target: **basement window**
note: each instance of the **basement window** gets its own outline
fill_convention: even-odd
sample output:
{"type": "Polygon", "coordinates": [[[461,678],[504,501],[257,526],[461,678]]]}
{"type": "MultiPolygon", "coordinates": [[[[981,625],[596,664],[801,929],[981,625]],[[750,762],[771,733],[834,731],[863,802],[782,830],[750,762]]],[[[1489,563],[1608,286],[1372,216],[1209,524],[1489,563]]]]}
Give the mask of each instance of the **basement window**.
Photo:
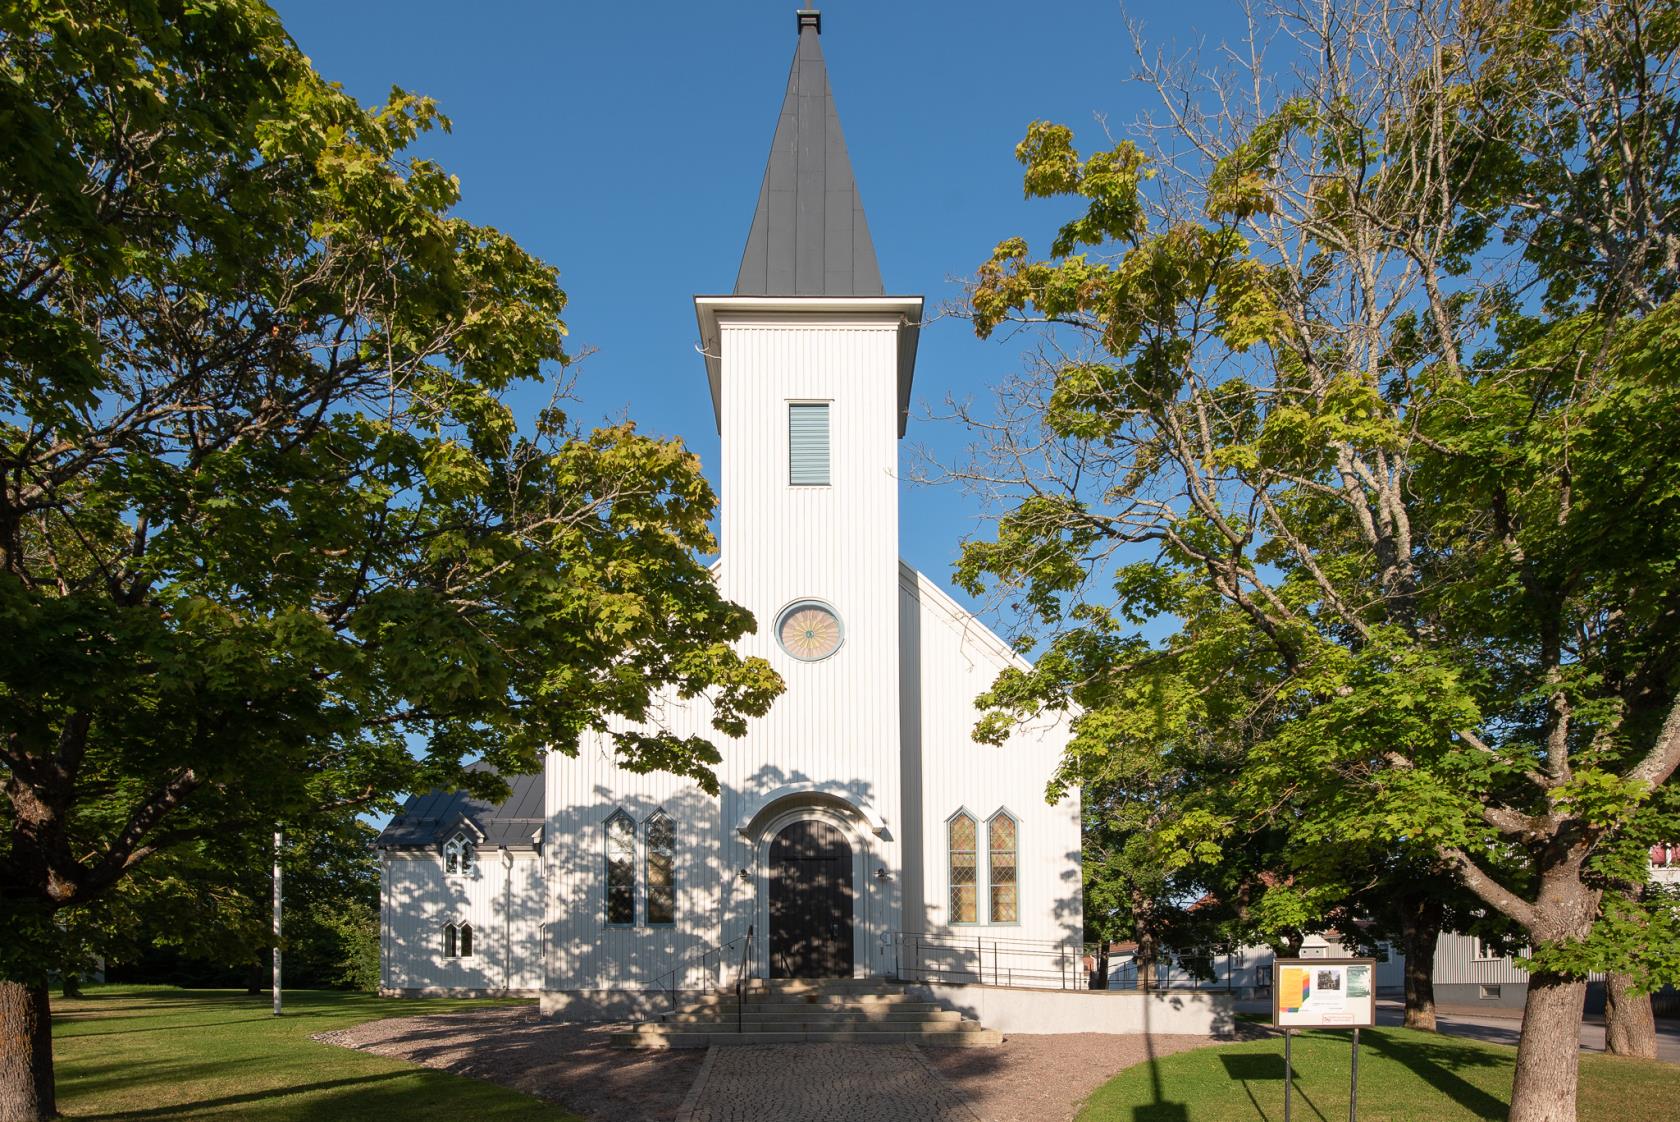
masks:
{"type": "Polygon", "coordinates": [[[1482,984],[1479,988],[1479,997],[1483,1000],[1498,1000],[1501,996],[1501,985],[1497,984],[1482,984]]]}

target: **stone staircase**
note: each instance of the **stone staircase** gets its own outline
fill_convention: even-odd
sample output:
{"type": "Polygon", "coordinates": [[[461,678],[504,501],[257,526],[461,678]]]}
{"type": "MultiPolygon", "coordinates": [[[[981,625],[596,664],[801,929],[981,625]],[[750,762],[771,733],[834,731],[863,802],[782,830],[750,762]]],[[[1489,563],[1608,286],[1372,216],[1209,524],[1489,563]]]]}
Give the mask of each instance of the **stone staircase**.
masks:
{"type": "Polygon", "coordinates": [[[911,999],[903,986],[879,980],[753,980],[749,983],[739,1010],[733,986],[686,1001],[673,1013],[612,1033],[611,1044],[620,1048],[706,1047],[711,1045],[834,1042],[869,1044],[916,1044],[947,1047],[991,1046],[1001,1043],[1003,1035],[934,1002],[911,999]]]}

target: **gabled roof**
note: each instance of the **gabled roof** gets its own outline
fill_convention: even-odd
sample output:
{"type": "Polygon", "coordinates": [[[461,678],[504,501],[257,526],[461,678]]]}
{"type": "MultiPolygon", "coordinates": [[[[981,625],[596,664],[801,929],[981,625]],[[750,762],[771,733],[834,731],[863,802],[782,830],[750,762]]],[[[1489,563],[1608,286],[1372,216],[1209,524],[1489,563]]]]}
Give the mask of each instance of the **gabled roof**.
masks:
{"type": "Polygon", "coordinates": [[[881,296],[884,291],[877,261],[829,84],[820,43],[820,14],[814,10],[798,11],[798,42],[757,205],[734,291],[737,296],[881,296]]]}
{"type": "Polygon", "coordinates": [[[389,849],[436,848],[460,829],[476,835],[475,844],[493,848],[536,849],[544,822],[544,790],[542,774],[509,777],[510,796],[500,804],[491,804],[460,791],[434,790],[410,797],[396,816],[389,822],[376,841],[376,848],[389,849]]]}

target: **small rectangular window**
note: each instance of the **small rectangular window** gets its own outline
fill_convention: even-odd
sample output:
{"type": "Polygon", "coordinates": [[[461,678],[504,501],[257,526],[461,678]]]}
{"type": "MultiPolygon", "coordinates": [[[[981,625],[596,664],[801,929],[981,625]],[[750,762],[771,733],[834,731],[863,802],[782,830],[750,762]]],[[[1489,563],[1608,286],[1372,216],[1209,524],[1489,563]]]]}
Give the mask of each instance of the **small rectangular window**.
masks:
{"type": "Polygon", "coordinates": [[[789,403],[789,483],[795,486],[827,486],[830,482],[829,405],[825,403],[789,403]]]}
{"type": "Polygon", "coordinates": [[[1497,984],[1484,984],[1480,986],[1480,998],[1486,1000],[1496,1000],[1501,998],[1501,986],[1497,984]]]}

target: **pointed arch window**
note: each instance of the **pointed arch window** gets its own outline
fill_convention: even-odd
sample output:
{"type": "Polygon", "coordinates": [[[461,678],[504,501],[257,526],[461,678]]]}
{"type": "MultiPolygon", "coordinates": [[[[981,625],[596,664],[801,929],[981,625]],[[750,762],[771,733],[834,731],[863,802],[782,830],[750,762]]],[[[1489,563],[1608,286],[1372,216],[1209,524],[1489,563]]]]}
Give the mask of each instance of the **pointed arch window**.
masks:
{"type": "Polygon", "coordinates": [[[633,925],[635,921],[635,854],[636,826],[630,816],[621,809],[614,812],[606,821],[606,922],[610,925],[633,925]]]}
{"type": "Polygon", "coordinates": [[[990,922],[1002,924],[1018,923],[1018,828],[1016,820],[1006,811],[1000,810],[988,821],[988,861],[990,922]]]}
{"type": "Polygon", "coordinates": [[[662,809],[654,812],[645,822],[646,923],[650,925],[674,925],[674,864],[675,836],[674,819],[662,809]]]}
{"type": "Polygon", "coordinates": [[[954,924],[970,924],[978,922],[978,861],[976,820],[965,812],[960,812],[948,821],[949,889],[950,922],[954,924]]]}
{"type": "Polygon", "coordinates": [[[447,924],[443,929],[444,953],[446,958],[473,957],[473,929],[469,922],[447,924]]]}
{"type": "Polygon", "coordinates": [[[458,832],[445,843],[443,850],[445,873],[453,875],[469,875],[475,870],[476,852],[473,843],[464,832],[458,832]]]}

